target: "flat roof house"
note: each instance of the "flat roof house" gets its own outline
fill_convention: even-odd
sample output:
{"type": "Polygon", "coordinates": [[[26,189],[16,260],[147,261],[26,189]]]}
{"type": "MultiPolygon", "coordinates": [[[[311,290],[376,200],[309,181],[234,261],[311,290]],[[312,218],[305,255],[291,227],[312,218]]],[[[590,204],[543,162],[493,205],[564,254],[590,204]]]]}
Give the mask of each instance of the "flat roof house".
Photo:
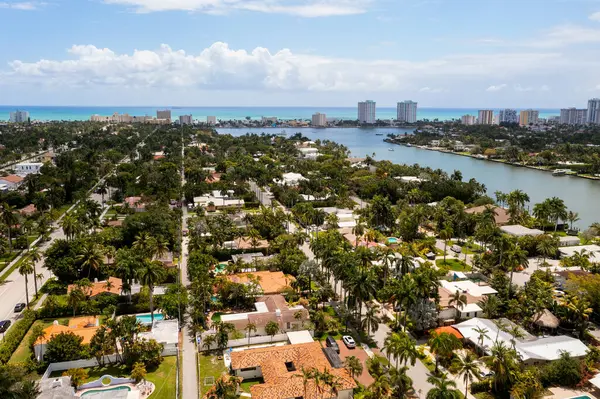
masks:
{"type": "MultiPolygon", "coordinates": [[[[96,281],[90,285],[92,286],[87,288],[83,290],[87,296],[91,298],[101,294],[121,295],[122,291],[123,284],[121,279],[113,277],[109,277],[106,281],[96,281]]],[[[67,291],[69,293],[77,287],[75,284],[70,284],[67,291]]]]}
{"type": "Polygon", "coordinates": [[[544,234],[544,232],[540,230],[536,229],[530,229],[521,225],[507,225],[499,227],[502,231],[510,235],[518,237],[527,236],[538,236],[544,234]]]}
{"type": "Polygon", "coordinates": [[[460,319],[467,319],[482,316],[484,310],[477,304],[487,296],[497,294],[497,291],[488,285],[479,285],[470,280],[458,281],[451,281],[441,280],[441,285],[438,289],[438,293],[440,298],[439,303],[441,310],[438,317],[443,320],[452,320],[456,318],[457,305],[454,303],[450,303],[451,299],[457,291],[466,297],[466,303],[463,307],[458,309],[460,314],[460,319]]]}
{"type": "Polygon", "coordinates": [[[82,344],[89,344],[99,327],[99,318],[94,316],[87,316],[83,317],[70,318],[68,326],[60,325],[58,321],[54,321],[52,325],[44,329],[44,334],[35,341],[34,348],[34,353],[37,359],[41,361],[45,352],[47,343],[55,336],[62,333],[72,333],[83,338],[82,344]]]}
{"type": "Polygon", "coordinates": [[[231,364],[232,374],[247,379],[263,377],[264,383],[250,386],[250,392],[253,399],[288,399],[292,398],[315,399],[323,398],[322,391],[328,392],[323,387],[319,388],[313,380],[308,380],[305,385],[302,376],[302,369],[316,369],[322,371],[326,370],[334,376],[339,384],[338,392],[327,398],[348,399],[353,398],[353,390],[357,385],[346,369],[342,368],[333,368],[326,356],[319,342],[297,344],[253,349],[231,353],[231,364]]]}
{"type": "Polygon", "coordinates": [[[276,294],[282,293],[285,289],[289,287],[294,278],[291,276],[287,276],[281,271],[274,272],[266,271],[259,271],[251,273],[240,273],[232,275],[228,275],[227,279],[232,282],[240,284],[252,284],[255,279],[265,295],[276,294]]]}

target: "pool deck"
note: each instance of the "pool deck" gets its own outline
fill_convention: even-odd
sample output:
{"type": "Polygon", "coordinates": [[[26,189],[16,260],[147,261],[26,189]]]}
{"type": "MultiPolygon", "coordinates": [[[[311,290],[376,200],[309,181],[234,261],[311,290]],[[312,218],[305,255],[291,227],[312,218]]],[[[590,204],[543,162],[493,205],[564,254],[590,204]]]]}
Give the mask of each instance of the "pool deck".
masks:
{"type": "Polygon", "coordinates": [[[548,389],[553,393],[550,395],[544,396],[544,399],[567,399],[579,397],[586,396],[592,399],[600,399],[600,392],[596,389],[585,390],[577,389],[578,390],[559,387],[553,387],[548,389]]]}
{"type": "MultiPolygon", "coordinates": [[[[136,385],[130,383],[128,384],[122,384],[103,387],[97,388],[91,388],[77,391],[75,396],[80,397],[87,392],[92,391],[107,391],[114,390],[114,388],[119,387],[125,386],[130,388],[130,391],[128,392],[127,399],[144,399],[148,397],[153,393],[155,389],[155,385],[148,381],[145,382],[147,389],[142,389],[141,383],[136,385]]],[[[84,399],[89,397],[93,399],[93,396],[83,396],[84,399]]]]}

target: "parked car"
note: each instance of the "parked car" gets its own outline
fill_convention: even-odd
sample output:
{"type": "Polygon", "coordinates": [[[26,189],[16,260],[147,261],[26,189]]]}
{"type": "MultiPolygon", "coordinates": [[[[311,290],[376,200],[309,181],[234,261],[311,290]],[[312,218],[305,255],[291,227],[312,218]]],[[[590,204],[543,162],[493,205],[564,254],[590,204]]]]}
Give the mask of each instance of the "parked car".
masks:
{"type": "Polygon", "coordinates": [[[352,349],[356,348],[356,344],[352,336],[343,336],[342,339],[347,348],[352,349]]]}
{"type": "Polygon", "coordinates": [[[459,245],[452,245],[451,248],[452,251],[456,253],[461,253],[462,249],[459,245]]]}
{"type": "Polygon", "coordinates": [[[426,255],[427,259],[430,260],[435,260],[436,258],[436,254],[433,252],[428,252],[426,255]]]}
{"type": "Polygon", "coordinates": [[[14,312],[17,313],[18,313],[24,310],[26,306],[26,304],[24,303],[17,303],[14,308],[14,312]]]}
{"type": "Polygon", "coordinates": [[[9,320],[4,320],[0,321],[0,333],[2,333],[6,332],[9,327],[10,327],[11,323],[11,321],[9,320]]]}
{"type": "Polygon", "coordinates": [[[326,339],[326,346],[331,348],[334,349],[339,355],[340,351],[339,346],[336,340],[332,337],[328,335],[326,339]]]}

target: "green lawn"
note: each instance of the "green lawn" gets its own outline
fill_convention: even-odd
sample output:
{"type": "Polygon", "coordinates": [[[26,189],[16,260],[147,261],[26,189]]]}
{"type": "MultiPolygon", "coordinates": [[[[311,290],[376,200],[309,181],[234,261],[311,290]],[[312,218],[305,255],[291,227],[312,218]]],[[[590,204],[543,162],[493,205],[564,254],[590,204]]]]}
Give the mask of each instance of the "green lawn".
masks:
{"type": "Polygon", "coordinates": [[[436,265],[440,268],[446,268],[453,271],[470,271],[471,267],[467,265],[462,261],[455,259],[451,258],[447,258],[445,262],[445,264],[443,259],[437,259],[436,261],[436,265]]]}
{"type": "Polygon", "coordinates": [[[250,388],[251,386],[264,383],[264,381],[261,377],[257,379],[253,379],[243,380],[240,387],[243,392],[250,393],[250,388]]]}
{"type": "Polygon", "coordinates": [[[465,242],[463,245],[459,244],[457,241],[453,241],[451,245],[459,245],[461,248],[461,253],[463,256],[466,252],[466,254],[470,255],[483,252],[480,246],[476,244],[469,244],[465,242]]]}
{"type": "MultiPolygon", "coordinates": [[[[147,374],[145,379],[155,384],[155,390],[149,399],[171,399],[176,397],[177,356],[165,357],[159,368],[147,374]]],[[[103,367],[88,368],[88,378],[86,382],[96,380],[105,375],[110,375],[114,377],[129,377],[130,374],[125,366],[121,365],[107,365],[103,367]]],[[[62,375],[63,371],[52,372],[51,377],[56,377],[62,375]]]]}
{"type": "Polygon", "coordinates": [[[218,360],[217,356],[213,356],[204,354],[199,354],[199,373],[200,377],[199,381],[201,397],[203,397],[209,389],[210,389],[211,385],[205,385],[205,378],[209,377],[213,377],[215,382],[222,374],[227,373],[227,369],[222,359],[218,360]]]}

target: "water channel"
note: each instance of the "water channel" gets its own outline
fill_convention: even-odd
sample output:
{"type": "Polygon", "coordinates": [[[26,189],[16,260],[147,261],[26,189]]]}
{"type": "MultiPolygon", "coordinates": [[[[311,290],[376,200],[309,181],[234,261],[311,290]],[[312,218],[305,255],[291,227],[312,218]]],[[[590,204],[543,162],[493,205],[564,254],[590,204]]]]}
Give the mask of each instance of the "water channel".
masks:
{"type": "MultiPolygon", "coordinates": [[[[579,213],[580,221],[575,224],[584,229],[592,223],[600,220],[598,213],[600,194],[600,182],[576,177],[565,176],[557,177],[548,172],[513,166],[456,155],[390,144],[383,141],[388,133],[402,134],[408,130],[385,128],[369,129],[347,128],[314,129],[305,128],[301,129],[286,129],[287,136],[299,132],[312,140],[330,140],[345,145],[351,151],[352,156],[361,157],[375,153],[375,159],[384,160],[411,165],[416,163],[420,165],[443,170],[451,174],[454,170],[461,170],[464,180],[475,179],[486,186],[488,195],[494,199],[494,191],[509,192],[519,188],[531,197],[531,206],[547,198],[556,196],[563,199],[569,210],[579,213]]],[[[249,133],[280,133],[282,129],[217,129],[219,133],[237,136],[249,133]]]]}

